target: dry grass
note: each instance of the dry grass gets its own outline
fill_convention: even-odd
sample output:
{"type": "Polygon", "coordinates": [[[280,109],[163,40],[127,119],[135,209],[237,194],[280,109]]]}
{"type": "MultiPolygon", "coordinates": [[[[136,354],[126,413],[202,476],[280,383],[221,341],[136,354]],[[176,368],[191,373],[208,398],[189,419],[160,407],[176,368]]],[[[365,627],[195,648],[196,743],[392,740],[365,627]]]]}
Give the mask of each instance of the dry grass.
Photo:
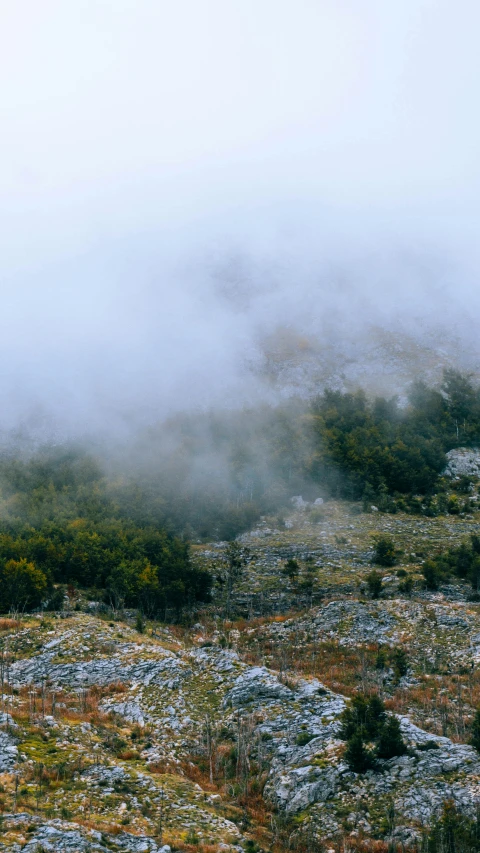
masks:
{"type": "Polygon", "coordinates": [[[20,621],[12,618],[2,617],[0,620],[0,632],[9,632],[18,630],[21,624],[20,621]]]}
{"type": "Polygon", "coordinates": [[[137,750],[133,749],[127,749],[117,754],[117,757],[122,760],[127,761],[139,760],[141,756],[137,750]]]}
{"type": "MultiPolygon", "coordinates": [[[[125,831],[125,827],[113,822],[108,823],[103,822],[100,817],[97,821],[93,818],[79,818],[75,817],[75,822],[86,828],[114,835],[118,835],[125,831]]],[[[130,826],[128,829],[129,834],[133,835],[137,834],[130,826]]]]}
{"type": "Polygon", "coordinates": [[[125,683],[120,681],[110,683],[109,685],[103,687],[99,687],[95,685],[90,689],[92,693],[96,692],[99,697],[103,697],[118,693],[123,693],[128,692],[129,687],[125,683]]]}
{"type": "Polygon", "coordinates": [[[336,640],[329,640],[318,643],[308,643],[302,638],[293,638],[288,641],[279,641],[273,638],[256,635],[253,639],[247,638],[243,645],[243,658],[248,664],[261,665],[265,662],[285,677],[303,675],[315,677],[332,690],[349,696],[353,695],[362,683],[374,669],[377,652],[376,645],[363,646],[356,649],[340,645],[336,640]]]}
{"type": "Polygon", "coordinates": [[[166,759],[154,762],[147,765],[149,772],[156,775],[179,775],[182,771],[179,763],[175,762],[171,760],[166,759]]]}
{"type": "Polygon", "coordinates": [[[386,701],[386,707],[395,713],[410,714],[426,729],[436,734],[450,737],[455,742],[467,742],[470,737],[472,720],[476,709],[480,704],[480,674],[476,671],[467,674],[442,675],[438,677],[426,675],[419,677],[420,684],[404,689],[397,689],[392,697],[386,701]]]}
{"type": "Polygon", "coordinates": [[[219,792],[220,788],[215,782],[211,783],[208,774],[200,767],[196,763],[188,761],[182,761],[180,765],[182,773],[186,778],[195,783],[200,785],[203,789],[212,792],[219,792]]]}

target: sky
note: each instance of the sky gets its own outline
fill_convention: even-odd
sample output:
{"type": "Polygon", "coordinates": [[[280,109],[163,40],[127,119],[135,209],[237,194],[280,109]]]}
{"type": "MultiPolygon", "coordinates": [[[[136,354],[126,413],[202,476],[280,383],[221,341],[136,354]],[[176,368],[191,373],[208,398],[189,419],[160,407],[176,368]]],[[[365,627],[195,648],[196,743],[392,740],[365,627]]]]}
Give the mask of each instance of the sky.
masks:
{"type": "Polygon", "coordinates": [[[474,0],[217,0],[69,0],[0,0],[0,366],[1,422],[11,423],[48,416],[80,426],[154,419],[182,406],[218,404],[263,396],[247,368],[258,355],[259,341],[278,327],[291,326],[319,335],[334,316],[340,338],[359,323],[454,324],[472,347],[478,310],[480,179],[479,50],[480,5],[474,0]]]}

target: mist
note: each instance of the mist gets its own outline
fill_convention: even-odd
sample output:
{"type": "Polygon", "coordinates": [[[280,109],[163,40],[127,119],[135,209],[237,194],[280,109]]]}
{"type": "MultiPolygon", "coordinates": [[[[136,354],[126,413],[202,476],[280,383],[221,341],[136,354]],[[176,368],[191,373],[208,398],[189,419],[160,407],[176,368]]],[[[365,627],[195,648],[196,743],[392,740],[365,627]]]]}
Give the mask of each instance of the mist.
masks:
{"type": "Polygon", "coordinates": [[[480,363],[476,332],[478,314],[479,122],[476,106],[480,67],[476,41],[480,10],[474,1],[410,0],[394,5],[372,0],[230,2],[181,0],[177,3],[77,0],[73,3],[20,1],[3,10],[0,44],[2,122],[0,168],[1,262],[0,363],[1,425],[52,434],[124,434],[186,409],[230,408],[270,403],[329,384],[372,381],[372,364],[378,360],[378,389],[394,393],[422,370],[436,374],[444,362],[475,371],[480,363]],[[399,362],[390,369],[384,353],[394,341],[399,362]]]}

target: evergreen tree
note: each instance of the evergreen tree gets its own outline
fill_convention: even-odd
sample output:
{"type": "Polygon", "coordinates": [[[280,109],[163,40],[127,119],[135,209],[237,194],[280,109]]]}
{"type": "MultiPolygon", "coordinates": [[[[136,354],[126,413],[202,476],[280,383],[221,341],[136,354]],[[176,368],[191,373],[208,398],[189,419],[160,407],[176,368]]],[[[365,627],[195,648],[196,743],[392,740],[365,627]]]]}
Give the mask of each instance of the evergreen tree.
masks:
{"type": "Polygon", "coordinates": [[[359,732],[366,737],[374,740],[377,736],[383,724],[386,717],[384,705],[380,698],[377,694],[367,697],[361,694],[354,696],[350,703],[345,709],[342,715],[342,722],[341,737],[348,741],[355,733],[359,732]]]}
{"type": "Polygon", "coordinates": [[[394,541],[390,537],[384,535],[378,537],[375,541],[373,559],[372,557],[372,562],[383,567],[392,567],[395,563],[396,558],[394,541]]]}
{"type": "Polygon", "coordinates": [[[480,709],[477,709],[473,722],[472,727],[472,733],[470,743],[476,749],[480,752],[480,709]]]}
{"type": "Polygon", "coordinates": [[[364,773],[374,766],[374,758],[371,752],[366,748],[361,731],[356,731],[347,742],[345,753],[344,757],[350,769],[356,773],[364,773]]]}
{"type": "Polygon", "coordinates": [[[382,759],[388,759],[405,754],[406,750],[406,746],[402,738],[400,726],[398,719],[394,716],[389,716],[382,727],[378,741],[376,755],[382,759]]]}
{"type": "Polygon", "coordinates": [[[392,661],[396,677],[398,679],[406,675],[408,671],[408,659],[407,654],[404,648],[399,647],[394,650],[392,661]]]}
{"type": "Polygon", "coordinates": [[[372,571],[367,575],[366,580],[369,592],[373,600],[374,599],[378,599],[382,590],[382,578],[380,574],[376,571],[372,571]]]}

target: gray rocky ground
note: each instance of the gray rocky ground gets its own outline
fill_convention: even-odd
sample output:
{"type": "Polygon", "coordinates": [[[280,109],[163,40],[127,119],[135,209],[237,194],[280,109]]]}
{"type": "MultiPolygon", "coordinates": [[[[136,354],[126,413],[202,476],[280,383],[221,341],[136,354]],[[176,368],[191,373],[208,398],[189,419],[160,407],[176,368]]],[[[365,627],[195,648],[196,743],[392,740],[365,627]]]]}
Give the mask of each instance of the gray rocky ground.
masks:
{"type": "MultiPolygon", "coordinates": [[[[22,619],[18,624],[0,623],[4,679],[0,726],[0,849],[12,851],[69,850],[119,850],[154,853],[169,844],[181,849],[238,850],[251,839],[265,848],[287,843],[275,827],[286,826],[289,836],[308,831],[316,843],[335,843],[344,836],[412,842],[451,799],[462,812],[473,815],[480,801],[480,759],[468,742],[473,713],[480,702],[480,609],[461,585],[427,594],[420,584],[421,555],[445,542],[459,541],[480,525],[477,517],[432,519],[353,513],[350,506],[331,503],[313,510],[295,506],[281,529],[266,518],[244,541],[253,552],[236,591],[236,605],[246,617],[233,623],[225,618],[221,593],[190,630],[149,624],[143,635],[132,628],[133,620],[100,618],[87,611],[22,619]],[[398,715],[408,752],[360,775],[352,772],[345,762],[339,719],[350,697],[358,691],[380,692],[390,713],[398,715]],[[377,602],[365,596],[364,574],[369,571],[373,534],[388,531],[399,545],[401,568],[414,579],[412,594],[401,594],[397,568],[383,571],[384,592],[377,602]],[[281,574],[286,558],[297,556],[300,576],[313,575],[313,591],[308,597],[281,574]],[[262,599],[276,602],[261,615],[247,612],[252,589],[257,596],[252,611],[262,599]],[[395,662],[397,650],[402,648],[406,662],[402,673],[395,662]]],[[[225,546],[217,543],[196,551],[195,559],[211,565],[220,560],[225,546]]]]}

